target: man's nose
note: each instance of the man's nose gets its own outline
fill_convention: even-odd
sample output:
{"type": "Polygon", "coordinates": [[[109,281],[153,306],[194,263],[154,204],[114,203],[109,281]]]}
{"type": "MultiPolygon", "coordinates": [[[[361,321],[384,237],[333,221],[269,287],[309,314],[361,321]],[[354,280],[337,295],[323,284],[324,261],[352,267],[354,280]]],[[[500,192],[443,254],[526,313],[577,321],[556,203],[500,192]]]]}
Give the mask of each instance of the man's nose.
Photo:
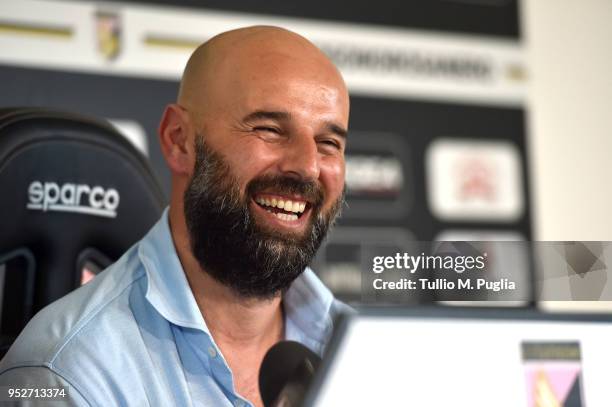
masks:
{"type": "Polygon", "coordinates": [[[295,135],[286,146],[280,165],[281,172],[292,175],[304,180],[314,181],[319,178],[320,168],[320,159],[316,141],[311,135],[295,135]]]}

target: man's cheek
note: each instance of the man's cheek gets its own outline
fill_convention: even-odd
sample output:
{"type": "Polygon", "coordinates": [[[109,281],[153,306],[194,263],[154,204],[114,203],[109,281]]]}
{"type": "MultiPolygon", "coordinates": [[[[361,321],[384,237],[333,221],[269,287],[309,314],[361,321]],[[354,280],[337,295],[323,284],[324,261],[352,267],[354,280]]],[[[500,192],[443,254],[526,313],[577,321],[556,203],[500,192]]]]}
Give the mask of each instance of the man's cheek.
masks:
{"type": "Polygon", "coordinates": [[[346,185],[343,178],[335,180],[325,192],[325,208],[330,209],[338,204],[342,200],[345,195],[346,191],[346,185]]]}
{"type": "Polygon", "coordinates": [[[321,171],[321,176],[324,178],[325,182],[329,184],[331,188],[333,188],[336,195],[339,195],[342,191],[345,181],[345,174],[346,170],[345,165],[345,161],[343,156],[336,157],[332,157],[327,160],[323,160],[321,171]]]}

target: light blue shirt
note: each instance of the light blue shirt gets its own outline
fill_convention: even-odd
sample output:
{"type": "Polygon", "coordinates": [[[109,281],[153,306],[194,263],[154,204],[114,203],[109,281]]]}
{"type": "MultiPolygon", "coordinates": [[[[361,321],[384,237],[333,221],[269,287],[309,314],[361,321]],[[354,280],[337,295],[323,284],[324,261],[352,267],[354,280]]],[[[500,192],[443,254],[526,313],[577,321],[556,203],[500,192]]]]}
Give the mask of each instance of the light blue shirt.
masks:
{"type": "MultiPolygon", "coordinates": [[[[249,402],[236,392],[231,371],[208,329],[191,291],[174,247],[169,228],[167,211],[146,236],[125,253],[119,260],[89,283],[43,309],[31,320],[0,364],[0,386],[39,387],[68,386],[70,404],[90,406],[251,406],[249,402]]],[[[332,331],[332,322],[338,312],[346,311],[348,307],[337,300],[309,268],[293,284],[283,297],[286,339],[300,342],[321,355],[332,331]]]]}

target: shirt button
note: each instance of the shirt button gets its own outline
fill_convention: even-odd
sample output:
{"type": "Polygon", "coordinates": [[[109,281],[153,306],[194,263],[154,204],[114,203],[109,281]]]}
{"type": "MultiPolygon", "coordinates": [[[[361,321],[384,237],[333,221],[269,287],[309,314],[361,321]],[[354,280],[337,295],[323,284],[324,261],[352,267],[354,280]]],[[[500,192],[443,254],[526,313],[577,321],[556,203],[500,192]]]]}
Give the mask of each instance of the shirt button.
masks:
{"type": "Polygon", "coordinates": [[[214,346],[213,348],[212,346],[208,348],[208,352],[210,357],[213,358],[215,358],[217,356],[217,352],[214,348],[214,346]]]}
{"type": "Polygon", "coordinates": [[[234,406],[237,407],[245,407],[245,402],[241,399],[236,399],[234,402],[234,406]]]}

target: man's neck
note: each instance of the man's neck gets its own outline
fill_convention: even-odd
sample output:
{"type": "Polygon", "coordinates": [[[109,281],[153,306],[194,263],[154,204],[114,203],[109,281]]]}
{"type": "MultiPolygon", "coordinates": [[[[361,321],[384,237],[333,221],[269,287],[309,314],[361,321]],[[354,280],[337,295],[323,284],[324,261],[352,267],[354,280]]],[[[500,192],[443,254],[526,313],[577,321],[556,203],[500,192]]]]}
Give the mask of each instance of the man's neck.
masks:
{"type": "Polygon", "coordinates": [[[236,294],[231,289],[217,281],[206,273],[196,269],[195,273],[186,272],[190,285],[199,308],[212,335],[218,343],[233,346],[238,346],[244,349],[263,346],[268,348],[282,338],[284,333],[284,321],[280,295],[268,300],[244,298],[236,294]]]}

